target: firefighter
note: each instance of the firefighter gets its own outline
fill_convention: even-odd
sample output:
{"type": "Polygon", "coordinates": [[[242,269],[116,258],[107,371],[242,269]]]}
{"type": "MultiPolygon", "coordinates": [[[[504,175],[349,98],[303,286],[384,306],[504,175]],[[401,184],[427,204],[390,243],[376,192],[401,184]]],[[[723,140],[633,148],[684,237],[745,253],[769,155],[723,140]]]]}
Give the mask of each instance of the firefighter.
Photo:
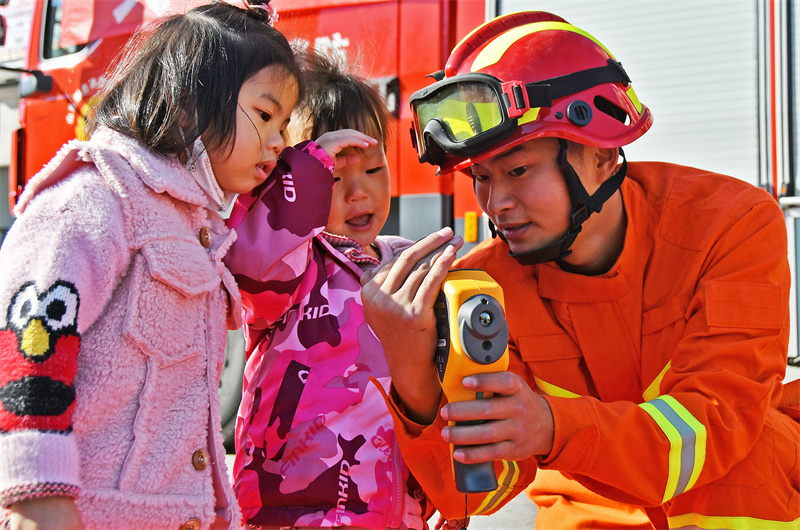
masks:
{"type": "Polygon", "coordinates": [[[540,11],[502,16],[477,28],[456,47],[436,81],[412,96],[413,132],[420,160],[438,166],[440,174],[460,171],[472,178],[477,199],[496,235],[456,261],[454,248],[446,248],[432,265],[413,267],[414,262],[451,237],[446,229],[413,245],[402,258],[368,279],[362,293],[369,323],[384,345],[394,383],[387,397],[406,462],[445,517],[490,514],[523,490],[539,505],[536,528],[652,528],[779,529],[800,528],[800,432],[796,412],[781,406],[789,332],[789,271],[785,225],[780,207],[768,193],[735,178],[668,163],[626,162],[622,147],[642,136],[653,124],[650,110],[638,100],[625,69],[597,39],[557,16],[540,11]],[[437,340],[433,306],[440,284],[452,264],[458,268],[482,268],[504,288],[511,360],[508,371],[465,377],[464,387],[494,397],[448,404],[442,395],[432,361],[437,340]],[[500,488],[488,493],[459,494],[452,479],[449,443],[454,445],[453,459],[466,463],[494,461],[500,488]],[[489,420],[477,425],[448,426],[447,421],[489,420]]]}

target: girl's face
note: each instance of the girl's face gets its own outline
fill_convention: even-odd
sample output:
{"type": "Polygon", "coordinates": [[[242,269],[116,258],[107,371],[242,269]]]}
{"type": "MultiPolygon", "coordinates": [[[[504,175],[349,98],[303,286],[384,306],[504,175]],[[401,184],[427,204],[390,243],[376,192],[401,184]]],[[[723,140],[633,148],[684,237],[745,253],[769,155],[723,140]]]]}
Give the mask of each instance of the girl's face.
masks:
{"type": "Polygon", "coordinates": [[[270,65],[260,70],[244,82],[239,92],[236,122],[236,136],[232,148],[228,152],[221,150],[209,151],[209,157],[214,174],[221,189],[230,193],[247,193],[266,180],[276,165],[278,156],[285,146],[284,133],[299,95],[297,81],[280,65],[270,65]]]}
{"type": "Polygon", "coordinates": [[[377,145],[364,149],[346,148],[338,155],[357,155],[359,161],[351,163],[340,169],[336,169],[334,173],[335,182],[333,192],[331,208],[326,231],[354,239],[368,252],[374,255],[369,249],[369,245],[374,241],[388,218],[391,198],[390,177],[384,148],[380,140],[377,145]]]}

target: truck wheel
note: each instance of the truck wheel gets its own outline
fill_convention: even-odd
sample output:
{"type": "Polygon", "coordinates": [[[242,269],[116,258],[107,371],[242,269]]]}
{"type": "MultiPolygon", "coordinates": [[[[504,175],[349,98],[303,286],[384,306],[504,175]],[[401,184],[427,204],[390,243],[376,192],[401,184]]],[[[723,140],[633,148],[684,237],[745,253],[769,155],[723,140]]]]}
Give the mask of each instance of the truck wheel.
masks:
{"type": "Polygon", "coordinates": [[[245,344],[243,332],[240,330],[228,331],[224,364],[220,379],[219,388],[220,410],[224,448],[230,453],[234,453],[234,438],[236,419],[241,397],[243,381],[243,375],[245,364],[245,344]]]}

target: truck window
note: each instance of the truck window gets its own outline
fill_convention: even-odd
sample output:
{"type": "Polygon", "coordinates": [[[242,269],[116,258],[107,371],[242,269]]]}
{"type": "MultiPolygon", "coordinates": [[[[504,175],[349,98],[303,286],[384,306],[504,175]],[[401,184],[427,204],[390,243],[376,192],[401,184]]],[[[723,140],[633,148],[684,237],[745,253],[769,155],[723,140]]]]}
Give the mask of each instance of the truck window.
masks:
{"type": "Polygon", "coordinates": [[[62,0],[49,0],[46,5],[42,47],[43,59],[49,59],[71,54],[78,52],[85,47],[85,44],[81,45],[72,45],[65,47],[60,47],[62,9],[62,0]]]}

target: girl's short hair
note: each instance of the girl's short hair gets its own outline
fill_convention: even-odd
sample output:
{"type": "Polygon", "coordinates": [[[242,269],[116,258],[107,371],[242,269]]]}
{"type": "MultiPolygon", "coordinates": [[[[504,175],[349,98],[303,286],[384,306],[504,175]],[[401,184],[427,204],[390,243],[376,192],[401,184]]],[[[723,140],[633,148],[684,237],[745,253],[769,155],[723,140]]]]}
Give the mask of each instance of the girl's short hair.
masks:
{"type": "Polygon", "coordinates": [[[389,141],[390,131],[389,127],[391,114],[383,98],[375,86],[364,79],[346,70],[343,61],[330,54],[310,52],[302,56],[305,90],[304,96],[296,108],[291,124],[293,140],[310,139],[314,140],[326,132],[348,128],[372,135],[381,140],[385,150],[389,141]]]}
{"type": "Polygon", "coordinates": [[[293,77],[302,95],[302,78],[299,65],[286,38],[271,25],[265,3],[245,10],[221,1],[195,8],[183,14],[169,16],[135,35],[118,58],[108,83],[101,92],[98,103],[93,109],[87,125],[89,134],[102,125],[136,138],[153,150],[165,155],[183,155],[202,133],[209,150],[227,150],[235,142],[238,95],[244,82],[266,66],[277,65],[284,70],[287,78],[293,77]]]}

